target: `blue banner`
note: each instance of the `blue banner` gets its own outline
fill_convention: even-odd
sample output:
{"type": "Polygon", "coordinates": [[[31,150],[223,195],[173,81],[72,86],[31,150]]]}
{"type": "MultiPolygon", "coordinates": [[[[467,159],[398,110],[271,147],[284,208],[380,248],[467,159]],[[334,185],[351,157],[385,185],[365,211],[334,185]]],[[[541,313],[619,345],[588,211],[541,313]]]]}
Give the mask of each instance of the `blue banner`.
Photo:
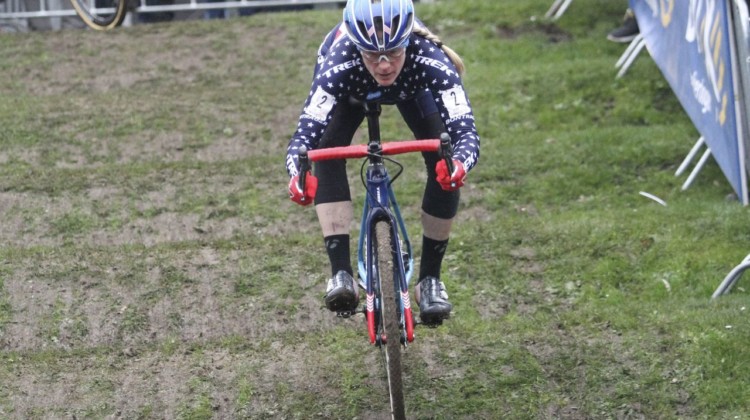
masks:
{"type": "Polygon", "coordinates": [[[635,14],[648,51],[668,82],[693,123],[705,140],[719,166],[742,202],[746,205],[747,189],[745,173],[743,146],[738,138],[732,59],[733,51],[730,16],[726,0],[630,0],[630,5],[635,14]]]}

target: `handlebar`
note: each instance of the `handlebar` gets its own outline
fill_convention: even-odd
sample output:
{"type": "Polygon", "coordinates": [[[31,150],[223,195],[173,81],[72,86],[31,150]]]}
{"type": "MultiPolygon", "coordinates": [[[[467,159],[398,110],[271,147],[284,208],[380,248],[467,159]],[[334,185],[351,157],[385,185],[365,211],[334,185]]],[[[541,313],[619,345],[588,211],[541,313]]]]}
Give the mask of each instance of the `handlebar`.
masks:
{"type": "MultiPolygon", "coordinates": [[[[369,155],[367,145],[352,145],[346,146],[320,149],[305,151],[305,158],[313,162],[317,161],[341,159],[361,158],[369,155]]],[[[382,155],[393,155],[411,152],[435,152],[441,150],[441,140],[433,139],[427,140],[417,140],[386,142],[382,144],[382,155]]],[[[302,164],[303,156],[303,152],[301,149],[300,154],[300,161],[302,164]]]]}
{"type": "MultiPolygon", "coordinates": [[[[445,161],[450,174],[454,171],[454,166],[452,160],[452,148],[450,136],[446,133],[442,133],[439,139],[414,140],[385,142],[381,144],[383,156],[400,154],[412,152],[438,152],[445,161]]],[[[370,155],[367,145],[350,145],[346,146],[318,149],[308,151],[306,147],[302,146],[299,151],[300,172],[299,181],[301,190],[305,191],[306,174],[310,169],[310,162],[329,160],[361,158],[366,157],[370,155]]],[[[301,198],[304,202],[305,197],[301,198]]]]}

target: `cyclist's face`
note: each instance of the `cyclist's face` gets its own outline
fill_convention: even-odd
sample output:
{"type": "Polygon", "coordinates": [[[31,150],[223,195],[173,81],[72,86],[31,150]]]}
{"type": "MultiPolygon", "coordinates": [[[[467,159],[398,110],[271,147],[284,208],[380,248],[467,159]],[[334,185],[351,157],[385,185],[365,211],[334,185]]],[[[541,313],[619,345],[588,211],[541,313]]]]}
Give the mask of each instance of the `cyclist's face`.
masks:
{"type": "Polygon", "coordinates": [[[403,68],[405,60],[405,47],[402,47],[380,53],[375,52],[361,51],[363,61],[367,69],[379,85],[384,86],[389,86],[393,84],[403,68]]]}

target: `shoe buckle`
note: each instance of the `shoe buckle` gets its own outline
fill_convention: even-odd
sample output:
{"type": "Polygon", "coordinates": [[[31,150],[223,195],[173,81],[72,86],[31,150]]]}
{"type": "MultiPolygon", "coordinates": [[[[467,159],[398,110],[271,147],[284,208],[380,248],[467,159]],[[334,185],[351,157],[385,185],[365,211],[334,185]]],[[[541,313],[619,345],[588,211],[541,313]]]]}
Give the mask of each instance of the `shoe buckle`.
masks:
{"type": "Polygon", "coordinates": [[[442,299],[447,300],[449,299],[449,297],[445,286],[443,282],[441,280],[439,283],[439,294],[442,299]]]}

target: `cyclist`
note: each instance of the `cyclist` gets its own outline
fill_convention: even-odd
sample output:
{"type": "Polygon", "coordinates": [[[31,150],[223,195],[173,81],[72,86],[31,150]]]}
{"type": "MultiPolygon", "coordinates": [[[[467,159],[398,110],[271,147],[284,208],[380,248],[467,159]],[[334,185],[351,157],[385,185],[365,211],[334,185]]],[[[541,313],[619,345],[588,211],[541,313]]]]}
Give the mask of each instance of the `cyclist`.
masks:
{"type": "Polygon", "coordinates": [[[418,283],[415,292],[423,323],[436,323],[449,316],[452,306],[440,277],[441,266],[448,243],[452,222],[457,213],[460,189],[467,174],[477,163],[480,142],[471,107],[460,77],[464,67],[459,55],[446,46],[415,17],[412,0],[348,0],[343,12],[343,21],[330,31],[319,48],[312,85],[287,150],[286,165],[290,177],[289,190],[290,198],[300,204],[308,204],[314,200],[332,270],[325,297],[326,306],[332,311],[342,312],[355,310],[359,299],[350,259],[350,227],[353,220],[353,208],[344,160],[317,162],[314,175],[308,174],[304,192],[299,183],[299,148],[304,145],[308,150],[349,145],[364,116],[363,107],[351,105],[350,96],[360,100],[377,100],[385,104],[395,104],[416,139],[438,138],[441,132],[448,132],[452,141],[454,170],[449,174],[445,161],[435,152],[423,153],[428,176],[422,202],[423,241],[418,283]]]}

